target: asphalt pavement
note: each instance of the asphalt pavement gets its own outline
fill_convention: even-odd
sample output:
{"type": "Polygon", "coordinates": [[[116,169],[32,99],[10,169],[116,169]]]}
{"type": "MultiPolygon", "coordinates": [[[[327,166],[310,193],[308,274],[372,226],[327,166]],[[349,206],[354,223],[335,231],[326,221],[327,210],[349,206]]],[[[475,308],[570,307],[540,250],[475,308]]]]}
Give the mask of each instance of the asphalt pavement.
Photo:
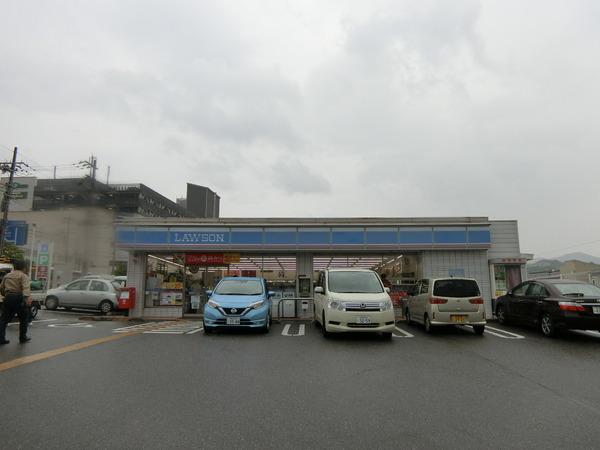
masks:
{"type": "Polygon", "coordinates": [[[534,330],[492,324],[485,335],[477,338],[468,327],[445,330],[433,335],[401,322],[391,342],[364,335],[341,335],[325,340],[313,323],[285,322],[275,325],[269,334],[232,332],[204,335],[199,321],[136,323],[79,321],[77,316],[43,311],[31,330],[32,342],[18,345],[16,325],[9,328],[10,345],[0,348],[0,364],[29,356],[49,353],[44,359],[0,371],[0,396],[3,408],[3,448],[428,448],[599,448],[600,384],[596,382],[600,367],[600,333],[572,333],[556,339],[546,339],[534,330]],[[75,345],[75,349],[54,355],[49,352],[75,345]],[[100,342],[80,349],[79,343],[100,342]]]}

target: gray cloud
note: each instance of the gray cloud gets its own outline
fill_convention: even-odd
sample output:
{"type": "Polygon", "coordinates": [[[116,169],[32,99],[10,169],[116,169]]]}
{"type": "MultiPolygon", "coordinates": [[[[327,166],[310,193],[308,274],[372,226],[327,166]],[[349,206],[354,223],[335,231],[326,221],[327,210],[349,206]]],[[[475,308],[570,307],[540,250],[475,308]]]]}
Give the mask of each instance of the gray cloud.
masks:
{"type": "MultiPolygon", "coordinates": [[[[595,118],[600,91],[596,86],[600,68],[597,58],[600,10],[596,2],[513,2],[428,0],[421,2],[382,0],[368,2],[342,0],[318,4],[253,3],[201,1],[149,2],[121,1],[85,2],[11,2],[4,6],[0,26],[11,39],[0,41],[0,143],[6,146],[18,145],[34,160],[44,165],[73,163],[96,153],[101,165],[111,165],[111,177],[116,181],[145,183],[173,198],[184,193],[186,180],[214,187],[222,197],[224,216],[406,216],[471,214],[520,219],[523,250],[540,252],[560,241],[562,246],[597,239],[594,229],[584,224],[599,222],[597,179],[599,131],[595,118]],[[561,216],[540,227],[540,219],[560,203],[561,216]]],[[[600,254],[600,245],[586,250],[600,254]]]]}
{"type": "Polygon", "coordinates": [[[316,173],[304,164],[293,157],[288,158],[290,159],[281,160],[270,168],[273,175],[274,186],[282,189],[286,192],[292,194],[328,194],[331,190],[331,186],[328,180],[324,177],[316,173]]]}

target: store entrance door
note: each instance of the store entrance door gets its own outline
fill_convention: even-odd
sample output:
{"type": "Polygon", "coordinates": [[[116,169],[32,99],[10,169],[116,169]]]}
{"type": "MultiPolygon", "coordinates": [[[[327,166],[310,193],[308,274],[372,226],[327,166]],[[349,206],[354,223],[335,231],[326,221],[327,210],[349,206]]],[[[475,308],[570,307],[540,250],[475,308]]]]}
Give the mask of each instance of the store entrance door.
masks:
{"type": "Polygon", "coordinates": [[[295,297],[296,289],[296,255],[231,254],[212,254],[186,253],[184,316],[190,317],[202,315],[205,303],[209,300],[206,291],[213,290],[223,277],[263,277],[267,282],[268,289],[276,294],[273,300],[273,317],[277,316],[277,306],[280,300],[295,297]]]}

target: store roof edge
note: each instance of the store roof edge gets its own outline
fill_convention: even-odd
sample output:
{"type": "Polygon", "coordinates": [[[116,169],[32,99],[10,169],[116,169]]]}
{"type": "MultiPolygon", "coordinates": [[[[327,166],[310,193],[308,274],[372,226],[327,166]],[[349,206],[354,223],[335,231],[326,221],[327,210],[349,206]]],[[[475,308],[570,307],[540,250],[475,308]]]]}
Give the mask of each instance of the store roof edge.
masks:
{"type": "Polygon", "coordinates": [[[358,217],[348,218],[220,218],[216,219],[178,218],[149,218],[145,217],[117,219],[114,224],[124,226],[200,226],[315,226],[377,226],[416,225],[489,225],[492,221],[487,217],[428,217],[408,218],[376,217],[362,218],[358,217]]]}

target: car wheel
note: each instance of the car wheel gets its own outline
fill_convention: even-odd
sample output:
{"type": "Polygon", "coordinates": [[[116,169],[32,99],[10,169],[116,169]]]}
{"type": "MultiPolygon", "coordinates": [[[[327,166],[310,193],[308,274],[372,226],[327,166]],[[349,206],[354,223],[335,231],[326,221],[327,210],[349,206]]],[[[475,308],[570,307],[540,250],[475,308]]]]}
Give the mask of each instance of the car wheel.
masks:
{"type": "Polygon", "coordinates": [[[203,321],[203,326],[204,334],[212,334],[213,332],[213,331],[212,327],[207,327],[203,321]]]}
{"type": "Polygon", "coordinates": [[[390,332],[382,332],[381,335],[382,339],[387,341],[392,339],[392,333],[390,332]]]}
{"type": "Polygon", "coordinates": [[[37,305],[36,304],[32,304],[30,307],[30,319],[32,320],[37,316],[39,309],[37,305]]]}
{"type": "Polygon", "coordinates": [[[474,325],[473,328],[475,335],[480,336],[482,336],[483,335],[485,330],[485,326],[483,325],[474,325]]]}
{"type": "Polygon", "coordinates": [[[498,323],[503,324],[507,324],[508,322],[505,311],[504,306],[500,305],[498,305],[496,309],[496,314],[498,322],[498,323]]]}
{"type": "Polygon", "coordinates": [[[316,308],[313,304],[313,317],[314,323],[316,327],[319,327],[319,322],[317,318],[316,309],[316,308]]]}
{"type": "Polygon", "coordinates": [[[58,298],[54,297],[47,297],[45,301],[45,305],[46,309],[51,310],[56,310],[58,306],[59,303],[58,298]]]}
{"type": "Polygon", "coordinates": [[[269,313],[265,324],[265,325],[262,329],[263,333],[269,333],[270,330],[271,318],[269,313]]]}
{"type": "Polygon", "coordinates": [[[327,330],[325,318],[325,314],[323,311],[322,316],[322,320],[321,324],[323,336],[326,338],[330,337],[331,333],[327,330]]]}
{"type": "Polygon", "coordinates": [[[99,307],[100,311],[104,314],[110,313],[112,311],[113,307],[112,302],[108,300],[104,300],[100,303],[99,307]]]}
{"type": "Polygon", "coordinates": [[[432,334],[434,331],[433,327],[430,322],[428,315],[426,314],[424,317],[424,327],[426,332],[430,334],[432,334]]]}
{"type": "Polygon", "coordinates": [[[540,323],[540,328],[543,334],[548,337],[552,337],[556,335],[556,329],[554,321],[549,314],[545,313],[541,318],[540,323]]]}
{"type": "Polygon", "coordinates": [[[405,318],[407,325],[412,325],[413,322],[412,321],[409,309],[407,308],[406,307],[405,314],[405,318]]]}

